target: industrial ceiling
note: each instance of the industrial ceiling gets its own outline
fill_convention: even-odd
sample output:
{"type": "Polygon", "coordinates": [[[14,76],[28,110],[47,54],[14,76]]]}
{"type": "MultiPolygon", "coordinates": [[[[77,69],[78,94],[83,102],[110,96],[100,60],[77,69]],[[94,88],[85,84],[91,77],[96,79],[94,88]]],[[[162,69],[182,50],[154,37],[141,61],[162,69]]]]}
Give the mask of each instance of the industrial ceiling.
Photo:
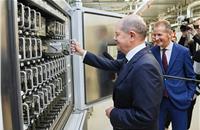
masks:
{"type": "Polygon", "coordinates": [[[192,9],[193,13],[193,16],[200,16],[200,0],[81,0],[83,8],[84,7],[93,8],[101,10],[103,10],[111,12],[115,12],[119,13],[126,14],[136,13],[140,15],[145,19],[147,23],[150,23],[157,20],[161,18],[167,19],[172,22],[175,23],[177,19],[177,17],[182,16],[186,16],[187,14],[187,9],[189,4],[195,3],[199,5],[197,6],[192,9]]]}

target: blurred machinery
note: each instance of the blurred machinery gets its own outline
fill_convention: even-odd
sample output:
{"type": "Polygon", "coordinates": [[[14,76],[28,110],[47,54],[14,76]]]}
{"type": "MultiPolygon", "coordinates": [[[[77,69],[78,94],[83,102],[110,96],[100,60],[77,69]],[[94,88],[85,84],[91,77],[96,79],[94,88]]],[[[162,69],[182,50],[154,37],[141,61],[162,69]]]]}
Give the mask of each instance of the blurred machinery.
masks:
{"type": "MultiPolygon", "coordinates": [[[[72,38],[77,39],[84,48],[97,54],[102,55],[103,52],[108,51],[109,44],[113,44],[113,23],[118,21],[123,15],[81,8],[76,4],[73,9],[65,0],[14,0],[1,0],[1,6],[2,10],[1,15],[1,41],[1,77],[0,114],[0,129],[9,130],[58,130],[62,129],[71,130],[81,129],[85,129],[87,127],[78,127],[85,122],[87,118],[88,108],[92,107],[93,103],[100,101],[111,95],[113,82],[109,76],[106,76],[109,72],[100,71],[82,64],[82,59],[71,54],[70,47],[70,42],[72,38]],[[105,31],[107,37],[99,36],[105,32],[100,32],[96,35],[97,31],[102,30],[101,27],[105,27],[105,31]],[[72,121],[78,117],[80,122],[72,121]],[[77,125],[72,128],[72,124],[77,125]],[[91,77],[91,72],[94,75],[91,77]]],[[[112,55],[116,55],[116,50],[109,51],[112,55]]]]}

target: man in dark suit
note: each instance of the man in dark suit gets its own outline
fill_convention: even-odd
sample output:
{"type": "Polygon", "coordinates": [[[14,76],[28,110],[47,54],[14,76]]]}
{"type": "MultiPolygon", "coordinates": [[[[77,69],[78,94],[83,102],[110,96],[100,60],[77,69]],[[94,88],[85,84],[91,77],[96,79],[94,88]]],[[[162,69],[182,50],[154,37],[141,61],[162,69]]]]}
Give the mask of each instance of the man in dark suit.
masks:
{"type": "MultiPolygon", "coordinates": [[[[172,34],[170,23],[165,20],[161,20],[155,23],[153,35],[154,35],[154,41],[156,45],[156,46],[151,49],[155,57],[159,63],[162,69],[163,74],[168,75],[181,77],[185,77],[194,79],[195,75],[193,70],[192,61],[190,57],[190,54],[189,49],[183,46],[176,43],[173,43],[171,39],[171,32],[172,34]]],[[[159,126],[160,130],[164,130],[164,126],[167,113],[170,117],[172,121],[172,129],[175,130],[187,130],[187,110],[190,105],[194,95],[195,91],[195,84],[192,82],[182,80],[172,79],[164,79],[164,85],[165,89],[164,89],[160,112],[159,126]]]]}
{"type": "Polygon", "coordinates": [[[160,105],[163,89],[161,71],[160,67],[158,63],[150,51],[148,47],[145,46],[145,39],[147,31],[147,27],[145,23],[142,18],[136,15],[130,15],[125,17],[117,24],[114,39],[116,40],[117,46],[120,51],[126,55],[125,58],[117,60],[109,60],[109,59],[96,56],[93,54],[80,48],[77,43],[72,45],[72,50],[76,53],[83,56],[83,62],[89,65],[102,69],[107,70],[111,70],[115,72],[119,72],[118,78],[116,80],[114,87],[113,95],[114,107],[112,106],[105,110],[107,116],[110,120],[114,130],[158,130],[158,121],[160,105]]]}
{"type": "MultiPolygon", "coordinates": [[[[189,49],[193,60],[193,63],[194,71],[196,75],[196,79],[200,79],[200,18],[196,20],[193,24],[193,26],[188,26],[188,29],[186,30],[181,30],[182,34],[182,35],[179,41],[179,44],[184,43],[186,43],[188,46],[189,49]],[[189,36],[189,33],[192,37],[192,40],[187,41],[187,35],[189,36]],[[187,44],[186,42],[187,42],[189,43],[187,44]]],[[[191,128],[190,127],[192,116],[193,109],[196,102],[196,99],[192,101],[191,105],[188,110],[188,125],[187,129],[191,128]]],[[[198,92],[197,93],[198,95],[198,92]]]]}

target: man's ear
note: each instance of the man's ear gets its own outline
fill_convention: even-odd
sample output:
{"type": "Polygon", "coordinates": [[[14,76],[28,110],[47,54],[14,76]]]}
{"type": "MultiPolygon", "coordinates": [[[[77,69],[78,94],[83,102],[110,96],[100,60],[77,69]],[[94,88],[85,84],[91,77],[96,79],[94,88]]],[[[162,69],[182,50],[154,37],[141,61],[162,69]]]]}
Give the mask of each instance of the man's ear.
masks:
{"type": "Polygon", "coordinates": [[[129,33],[132,40],[133,39],[134,40],[136,36],[136,33],[134,31],[130,31],[129,33]]]}
{"type": "Polygon", "coordinates": [[[172,30],[169,30],[167,36],[168,34],[168,38],[171,39],[172,37],[172,32],[173,34],[172,30]]]}
{"type": "Polygon", "coordinates": [[[168,34],[169,39],[172,39],[172,34],[170,34],[172,33],[168,34]]]}

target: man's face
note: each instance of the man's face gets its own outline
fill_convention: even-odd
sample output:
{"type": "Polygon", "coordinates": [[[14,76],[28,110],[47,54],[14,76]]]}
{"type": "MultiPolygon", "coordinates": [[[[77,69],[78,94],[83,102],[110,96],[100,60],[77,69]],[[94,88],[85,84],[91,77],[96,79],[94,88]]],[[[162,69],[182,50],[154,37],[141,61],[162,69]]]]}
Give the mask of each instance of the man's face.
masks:
{"type": "Polygon", "coordinates": [[[196,26],[195,30],[197,31],[198,35],[200,35],[200,20],[196,21],[194,24],[194,28],[196,26]]]}
{"type": "Polygon", "coordinates": [[[164,25],[158,25],[158,26],[154,28],[153,36],[152,36],[154,44],[160,46],[164,48],[167,47],[168,43],[169,44],[171,40],[171,32],[170,34],[169,29],[168,31],[164,25]]]}
{"type": "Polygon", "coordinates": [[[118,49],[119,50],[126,54],[128,51],[130,47],[130,36],[131,38],[130,34],[125,32],[121,30],[121,26],[119,25],[115,27],[117,28],[116,29],[114,39],[116,42],[118,49]]]}

